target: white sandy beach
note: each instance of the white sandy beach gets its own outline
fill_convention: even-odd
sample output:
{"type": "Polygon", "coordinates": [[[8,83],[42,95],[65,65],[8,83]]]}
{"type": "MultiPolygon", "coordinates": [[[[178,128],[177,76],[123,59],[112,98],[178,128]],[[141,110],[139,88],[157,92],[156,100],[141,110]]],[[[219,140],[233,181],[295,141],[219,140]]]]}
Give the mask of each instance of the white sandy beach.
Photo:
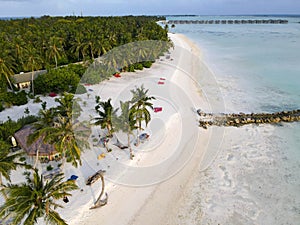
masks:
{"type": "MultiPolygon", "coordinates": [[[[190,182],[194,176],[206,151],[210,136],[210,131],[204,131],[198,128],[196,109],[200,108],[209,109],[209,105],[197,82],[195,64],[201,55],[196,45],[180,34],[168,34],[176,46],[170,53],[170,58],[164,56],[149,69],[132,73],[122,73],[120,78],[113,78],[100,84],[87,87],[89,95],[86,94],[79,96],[83,111],[81,119],[88,120],[96,115],[94,111],[95,96],[99,95],[103,99],[112,98],[113,105],[118,105],[119,100],[125,100],[130,98],[130,90],[143,84],[149,90],[149,94],[155,96],[154,107],[158,106],[163,108],[162,112],[152,114],[152,120],[144,132],[150,133],[150,140],[141,144],[138,148],[134,148],[135,158],[130,162],[128,151],[120,150],[116,147],[109,145],[114,151],[107,153],[105,159],[100,160],[96,157],[102,153],[106,153],[106,149],[95,146],[90,150],[86,150],[82,156],[83,166],[75,168],[67,164],[64,169],[66,179],[73,174],[79,176],[77,183],[82,190],[74,191],[69,203],[64,204],[65,208],[58,210],[69,224],[103,224],[107,225],[138,224],[174,224],[174,218],[177,218],[178,207],[183,200],[183,196],[190,188],[190,182]],[[107,170],[106,181],[106,191],[109,195],[108,204],[104,207],[92,210],[90,208],[100,192],[101,182],[97,182],[90,187],[85,185],[85,180],[99,169],[107,170]],[[164,84],[158,85],[160,78],[164,78],[164,84]]],[[[27,106],[32,114],[38,113],[38,104],[29,103],[26,107],[14,107],[0,114],[0,120],[6,120],[8,115],[13,119],[21,117],[27,106]]],[[[99,127],[94,127],[92,131],[91,143],[94,138],[102,134],[99,127]]],[[[12,172],[12,182],[20,181],[20,172],[12,172]]],[[[54,100],[48,97],[41,99],[48,102],[48,107],[55,105],[54,100]]],[[[118,139],[126,143],[126,139],[121,134],[117,134],[118,139]]]]}
{"type": "MultiPolygon", "coordinates": [[[[92,203],[91,198],[84,207],[76,203],[74,209],[77,213],[72,210],[68,217],[70,224],[166,224],[172,224],[169,218],[180,199],[190,178],[193,174],[194,169],[198,167],[207,143],[209,134],[202,132],[200,139],[201,130],[197,126],[197,117],[195,111],[198,107],[204,105],[205,101],[199,89],[191,78],[193,71],[192,65],[195,54],[199,54],[198,49],[182,35],[169,34],[176,46],[175,50],[171,52],[171,61],[164,58],[153,65],[151,69],[133,73],[122,74],[122,78],[114,78],[95,87],[93,92],[105,98],[118,98],[121,89],[122,96],[136,85],[138,86],[142,84],[149,89],[149,93],[156,97],[154,105],[163,107],[163,112],[152,115],[152,121],[149,125],[147,130],[151,135],[150,141],[142,145],[143,153],[136,152],[135,161],[130,163],[127,173],[134,173],[134,177],[125,175],[123,179],[116,181],[126,185],[120,185],[108,182],[109,203],[105,207],[94,210],[88,210],[92,203]],[[164,86],[156,84],[160,77],[166,78],[164,86]],[[150,170],[142,170],[148,166],[150,170]],[[182,70],[187,71],[189,75],[185,74],[182,70]],[[116,97],[110,94],[116,92],[116,97]],[[171,158],[177,155],[177,160],[171,158]],[[132,167],[136,168],[132,172],[132,167]]],[[[93,156],[95,158],[86,160],[90,164],[97,157],[93,156]]],[[[94,192],[98,193],[100,189],[100,183],[94,192]]],[[[119,166],[114,164],[109,167],[119,166]]]]}

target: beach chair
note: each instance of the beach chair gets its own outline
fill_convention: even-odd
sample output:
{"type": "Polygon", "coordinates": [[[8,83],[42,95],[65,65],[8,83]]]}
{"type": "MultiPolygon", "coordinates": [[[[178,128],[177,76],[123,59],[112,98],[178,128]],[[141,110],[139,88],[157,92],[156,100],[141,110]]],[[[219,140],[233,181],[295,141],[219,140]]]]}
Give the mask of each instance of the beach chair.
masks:
{"type": "Polygon", "coordinates": [[[153,109],[155,113],[160,112],[162,111],[162,107],[154,107],[154,109],[153,109]]]}
{"type": "Polygon", "coordinates": [[[159,86],[160,85],[164,84],[164,82],[160,81],[158,81],[159,86]]]}

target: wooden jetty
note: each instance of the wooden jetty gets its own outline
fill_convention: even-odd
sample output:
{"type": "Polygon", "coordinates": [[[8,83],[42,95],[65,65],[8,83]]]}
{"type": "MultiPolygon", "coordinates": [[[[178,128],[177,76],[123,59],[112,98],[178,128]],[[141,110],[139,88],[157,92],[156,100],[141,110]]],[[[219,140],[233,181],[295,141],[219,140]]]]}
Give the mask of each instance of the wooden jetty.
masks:
{"type": "Polygon", "coordinates": [[[197,110],[197,112],[200,117],[199,126],[206,129],[210,126],[233,126],[237,127],[250,124],[261,124],[268,123],[275,124],[285,122],[293,122],[300,121],[300,109],[296,110],[271,113],[255,113],[247,114],[243,113],[233,114],[223,114],[225,113],[219,114],[207,113],[200,111],[202,110],[197,110]]]}
{"type": "Polygon", "coordinates": [[[278,19],[270,19],[266,20],[170,20],[166,22],[169,24],[287,24],[288,22],[288,20],[278,19]]]}

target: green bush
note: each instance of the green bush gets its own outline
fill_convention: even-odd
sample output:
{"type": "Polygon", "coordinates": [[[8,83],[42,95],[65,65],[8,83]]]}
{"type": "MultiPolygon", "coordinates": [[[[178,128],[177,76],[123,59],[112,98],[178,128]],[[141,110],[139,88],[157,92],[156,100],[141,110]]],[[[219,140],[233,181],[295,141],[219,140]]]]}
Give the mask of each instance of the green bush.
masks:
{"type": "Polygon", "coordinates": [[[134,65],[130,65],[129,67],[128,65],[128,70],[126,71],[131,72],[135,72],[134,65]]]}
{"type": "Polygon", "coordinates": [[[46,169],[48,170],[46,171],[50,171],[54,168],[50,165],[48,165],[46,169]]]}
{"type": "Polygon", "coordinates": [[[144,61],[146,62],[142,62],[143,67],[148,68],[150,68],[152,66],[152,62],[150,61],[144,61]]]}
{"type": "Polygon", "coordinates": [[[76,74],[81,78],[85,72],[87,68],[82,64],[71,64],[67,66],[69,67],[67,68],[71,71],[72,71],[76,74]]]}
{"type": "Polygon", "coordinates": [[[61,67],[63,68],[54,69],[50,70],[45,74],[39,76],[34,80],[35,92],[37,94],[43,94],[51,92],[61,93],[64,92],[72,92],[74,93],[80,80],[80,77],[73,71],[67,67],[61,67]]]}
{"type": "Polygon", "coordinates": [[[19,161],[22,162],[26,161],[26,158],[24,157],[20,157],[19,161]]]}
{"type": "Polygon", "coordinates": [[[40,96],[36,96],[36,97],[33,102],[35,103],[39,103],[43,101],[40,99],[40,96]]]}
{"type": "Polygon", "coordinates": [[[14,105],[18,106],[27,104],[28,103],[27,94],[23,89],[21,92],[16,93],[12,92],[8,92],[4,94],[3,99],[4,102],[8,104],[6,105],[14,105]]]}
{"type": "Polygon", "coordinates": [[[143,66],[141,63],[136,63],[132,66],[134,66],[134,69],[139,70],[143,70],[144,67],[143,66]]]}
{"type": "Polygon", "coordinates": [[[29,116],[22,117],[19,119],[17,121],[18,126],[22,127],[26,125],[31,124],[38,121],[38,117],[33,115],[27,115],[29,116]]]}
{"type": "Polygon", "coordinates": [[[0,101],[0,112],[4,110],[5,109],[2,103],[0,101]]]}

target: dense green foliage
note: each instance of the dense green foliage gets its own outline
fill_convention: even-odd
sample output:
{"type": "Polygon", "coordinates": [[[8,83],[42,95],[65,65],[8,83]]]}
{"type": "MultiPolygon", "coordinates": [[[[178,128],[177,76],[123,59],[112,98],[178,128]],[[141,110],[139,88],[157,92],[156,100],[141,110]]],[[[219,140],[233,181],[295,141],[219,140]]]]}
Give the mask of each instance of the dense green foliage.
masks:
{"type": "Polygon", "coordinates": [[[16,121],[14,121],[10,119],[5,122],[1,123],[0,124],[0,140],[4,141],[9,144],[10,144],[10,137],[12,137],[16,131],[17,131],[27,124],[30,124],[37,121],[38,118],[35,116],[30,115],[30,116],[23,117],[19,119],[16,121]]]}
{"type": "Polygon", "coordinates": [[[15,73],[44,69],[86,60],[93,59],[102,55],[113,48],[130,42],[146,40],[157,40],[168,41],[167,32],[155,22],[165,18],[152,16],[135,16],[113,17],[78,17],[74,16],[64,17],[56,17],[44,16],[40,18],[29,18],[9,20],[0,20],[0,79],[5,79],[10,86],[9,77],[15,73]]]}
{"type": "MultiPolygon", "coordinates": [[[[61,93],[62,92],[68,92],[75,93],[78,84],[83,73],[82,73],[85,69],[83,66],[79,65],[74,66],[74,65],[70,66],[62,67],[56,69],[52,69],[50,70],[45,74],[39,75],[34,81],[35,93],[38,94],[45,94],[51,92],[61,93]]],[[[81,93],[85,93],[84,90],[80,89],[81,93]]]]}
{"type": "Polygon", "coordinates": [[[5,187],[4,192],[6,194],[7,198],[5,202],[0,208],[0,215],[2,219],[10,221],[10,224],[17,224],[32,225],[37,224],[38,218],[42,218],[45,222],[45,224],[66,225],[67,224],[56,211],[57,208],[63,208],[63,206],[59,204],[59,200],[60,200],[67,196],[71,196],[70,192],[79,188],[73,181],[65,181],[65,178],[63,174],[58,174],[49,180],[45,182],[43,176],[38,173],[38,170],[34,170],[32,176],[30,173],[26,175],[26,182],[18,184],[9,184],[5,187]]]}
{"type": "MultiPolygon", "coordinates": [[[[78,17],[74,16],[62,17],[56,17],[44,16],[40,18],[29,18],[9,20],[0,20],[0,93],[6,92],[8,86],[13,89],[11,75],[22,72],[31,72],[42,69],[49,69],[63,65],[84,61],[92,60],[102,55],[116,47],[139,41],[154,40],[168,42],[167,31],[155,22],[166,18],[163,17],[151,16],[97,17],[78,17]]],[[[144,63],[133,65],[137,62],[131,62],[130,57],[126,60],[129,53],[125,52],[122,56],[122,60],[107,57],[108,64],[103,68],[91,72],[83,81],[87,83],[97,83],[108,78],[118,70],[133,71],[136,69],[142,69],[142,65],[145,67],[149,66],[149,62],[145,66],[144,63]],[[116,61],[122,64],[119,68],[115,66],[116,61]]],[[[50,73],[50,78],[43,82],[39,81],[34,83],[33,94],[38,93],[44,93],[47,91],[66,91],[75,92],[75,84],[77,80],[74,74],[63,71],[67,76],[64,81],[59,73],[52,70],[47,75],[50,73]],[[74,81],[67,87],[66,83],[74,78],[74,81]],[[58,86],[54,79],[55,76],[60,81],[58,86]],[[47,90],[41,89],[47,86],[47,90]]],[[[147,60],[142,58],[146,53],[142,51],[138,51],[133,45],[132,51],[132,55],[141,55],[140,62],[147,61],[152,61],[162,54],[158,51],[148,52],[152,58],[147,60]]],[[[72,65],[75,73],[81,77],[84,72],[85,68],[76,65],[72,65]]],[[[156,45],[155,47],[161,51],[166,51],[166,48],[156,45]]],[[[84,93],[84,89],[80,87],[79,92],[84,93]]],[[[117,55],[115,51],[111,56],[115,57],[117,55]]]]}
{"type": "Polygon", "coordinates": [[[27,104],[28,101],[27,94],[23,89],[23,91],[17,92],[8,92],[0,93],[1,99],[3,104],[9,107],[13,105],[14,105],[18,106],[27,104]]]}

